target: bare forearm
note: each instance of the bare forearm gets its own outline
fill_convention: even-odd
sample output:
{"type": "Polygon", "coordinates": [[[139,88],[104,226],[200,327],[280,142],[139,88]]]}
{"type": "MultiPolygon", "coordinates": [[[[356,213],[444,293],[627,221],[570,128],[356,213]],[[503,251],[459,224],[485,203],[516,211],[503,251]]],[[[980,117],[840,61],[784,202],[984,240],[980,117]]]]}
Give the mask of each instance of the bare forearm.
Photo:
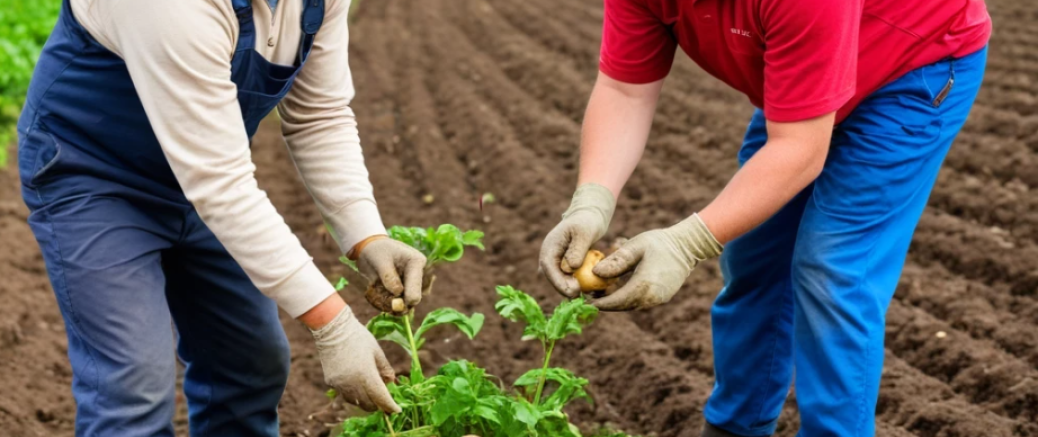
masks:
{"type": "Polygon", "coordinates": [[[337,293],[330,296],[297,318],[298,320],[312,330],[317,330],[324,326],[333,319],[346,307],[346,302],[337,293]]]}
{"type": "Polygon", "coordinates": [[[590,99],[583,124],[578,185],[588,183],[595,183],[606,186],[616,198],[629,178],[641,157],[648,137],[661,83],[641,85],[621,84],[601,74],[590,99]]]}
{"type": "Polygon", "coordinates": [[[769,143],[744,165],[723,190],[699,215],[718,241],[723,244],[751,230],[765,221],[779,210],[818,176],[825,159],[798,153],[788,153],[781,143],[769,143]]]}
{"type": "Polygon", "coordinates": [[[736,174],[716,199],[698,214],[719,242],[724,244],[756,227],[776,213],[795,196],[817,178],[824,166],[832,130],[832,114],[803,122],[778,124],[769,122],[769,141],[736,174]]]}

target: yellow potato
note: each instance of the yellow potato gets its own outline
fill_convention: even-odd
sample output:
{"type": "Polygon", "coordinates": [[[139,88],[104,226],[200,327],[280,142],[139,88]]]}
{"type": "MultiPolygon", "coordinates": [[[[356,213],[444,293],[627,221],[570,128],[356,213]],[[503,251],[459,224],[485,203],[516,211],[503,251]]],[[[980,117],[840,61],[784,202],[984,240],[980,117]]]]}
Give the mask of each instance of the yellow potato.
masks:
{"type": "Polygon", "coordinates": [[[573,274],[580,286],[582,292],[588,293],[606,290],[608,286],[615,282],[615,278],[607,280],[595,275],[592,270],[600,262],[605,258],[605,254],[597,250],[590,250],[585,257],[582,265],[573,274]]]}
{"type": "Polygon", "coordinates": [[[391,302],[391,308],[394,313],[401,313],[405,312],[407,308],[403,299],[399,298],[394,298],[391,302]]]}

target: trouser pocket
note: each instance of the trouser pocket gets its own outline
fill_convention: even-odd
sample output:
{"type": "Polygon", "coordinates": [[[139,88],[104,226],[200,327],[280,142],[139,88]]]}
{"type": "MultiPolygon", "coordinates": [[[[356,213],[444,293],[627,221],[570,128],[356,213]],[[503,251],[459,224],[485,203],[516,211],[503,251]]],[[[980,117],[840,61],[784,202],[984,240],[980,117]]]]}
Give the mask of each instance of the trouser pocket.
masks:
{"type": "Polygon", "coordinates": [[[948,59],[920,69],[920,73],[923,81],[932,96],[931,105],[936,108],[941,106],[950,94],[955,84],[955,59],[948,59]]]}
{"type": "Polygon", "coordinates": [[[21,183],[28,188],[35,188],[45,181],[55,168],[60,160],[61,150],[59,145],[51,134],[39,128],[31,130],[19,137],[19,170],[21,183]]]}

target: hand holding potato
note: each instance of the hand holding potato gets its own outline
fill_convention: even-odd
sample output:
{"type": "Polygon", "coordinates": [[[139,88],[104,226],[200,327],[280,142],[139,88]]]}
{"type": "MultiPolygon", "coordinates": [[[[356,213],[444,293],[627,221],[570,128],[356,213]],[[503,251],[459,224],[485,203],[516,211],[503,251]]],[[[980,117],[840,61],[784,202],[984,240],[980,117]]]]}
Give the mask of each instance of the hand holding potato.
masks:
{"type": "Polygon", "coordinates": [[[687,219],[669,228],[645,232],[630,240],[618,250],[596,265],[592,270],[593,274],[606,280],[617,278],[633,269],[633,276],[618,290],[590,303],[604,311],[623,311],[648,308],[668,302],[684,283],[687,278],[700,262],[720,255],[723,248],[696,213],[687,219]]]}
{"type": "Polygon", "coordinates": [[[580,286],[576,279],[565,271],[562,266],[567,265],[569,273],[576,270],[583,264],[585,257],[592,245],[605,235],[615,208],[615,199],[610,191],[602,185],[590,183],[579,186],[574,194],[570,207],[563,215],[563,220],[545,237],[540,254],[540,266],[551,284],[563,295],[569,298],[578,297],[581,291],[580,286]]]}
{"type": "Polygon", "coordinates": [[[424,286],[432,281],[431,270],[426,271],[426,258],[421,252],[401,242],[384,237],[371,240],[357,250],[357,262],[360,272],[370,283],[365,298],[380,311],[401,315],[415,307],[422,300],[424,286]]]}

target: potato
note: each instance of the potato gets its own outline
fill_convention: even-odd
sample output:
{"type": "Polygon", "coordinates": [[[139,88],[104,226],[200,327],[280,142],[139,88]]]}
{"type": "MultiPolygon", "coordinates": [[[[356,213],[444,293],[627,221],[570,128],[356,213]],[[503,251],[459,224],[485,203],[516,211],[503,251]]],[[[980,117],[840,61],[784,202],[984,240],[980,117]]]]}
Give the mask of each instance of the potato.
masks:
{"type": "Polygon", "coordinates": [[[374,307],[382,312],[391,314],[395,316],[401,316],[407,313],[406,305],[401,297],[395,295],[383,286],[381,282],[377,282],[370,285],[365,293],[366,300],[374,307]]]}
{"type": "Polygon", "coordinates": [[[394,298],[391,302],[391,308],[393,313],[404,313],[407,309],[404,300],[401,298],[394,298]]]}
{"type": "MultiPolygon", "coordinates": [[[[410,310],[402,298],[390,292],[379,280],[369,285],[365,293],[366,300],[374,307],[380,311],[386,313],[396,316],[400,316],[405,314],[410,310]]],[[[431,290],[436,278],[432,268],[427,266],[424,270],[423,278],[422,291],[423,296],[427,296],[431,294],[431,290]]]]}
{"type": "Polygon", "coordinates": [[[580,285],[581,291],[585,293],[597,292],[606,290],[611,284],[615,282],[615,278],[607,280],[595,275],[592,271],[595,266],[606,257],[601,251],[595,250],[590,250],[585,257],[583,263],[573,274],[580,285]]]}

